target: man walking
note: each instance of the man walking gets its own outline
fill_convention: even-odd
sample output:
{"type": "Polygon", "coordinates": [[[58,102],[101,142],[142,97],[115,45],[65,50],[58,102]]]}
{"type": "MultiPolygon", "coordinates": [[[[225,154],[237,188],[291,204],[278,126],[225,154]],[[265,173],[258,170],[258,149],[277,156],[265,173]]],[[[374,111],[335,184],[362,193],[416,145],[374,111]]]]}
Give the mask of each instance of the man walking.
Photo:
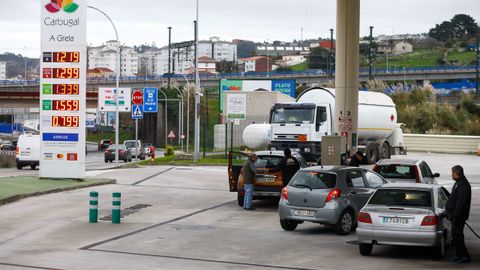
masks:
{"type": "Polygon", "coordinates": [[[287,149],[284,149],[284,156],[281,160],[277,165],[273,171],[282,171],[282,175],[283,185],[284,187],[287,186],[291,179],[300,168],[299,161],[298,163],[297,159],[292,156],[291,151],[289,148],[285,148],[287,149]]]}
{"type": "Polygon", "coordinates": [[[252,207],[253,191],[253,185],[256,173],[255,160],[256,162],[257,157],[255,153],[252,153],[248,159],[243,165],[242,169],[243,173],[244,185],[244,201],[243,208],[246,210],[254,210],[256,209],[252,207]]]}
{"type": "Polygon", "coordinates": [[[463,168],[459,165],[452,167],[452,178],[455,182],[450,195],[447,201],[446,206],[447,217],[452,221],[452,236],[456,251],[456,256],[452,261],[456,263],[466,263],[470,262],[470,256],[465,245],[463,232],[466,221],[469,217],[470,206],[471,202],[471,187],[464,174],[463,168]]]}

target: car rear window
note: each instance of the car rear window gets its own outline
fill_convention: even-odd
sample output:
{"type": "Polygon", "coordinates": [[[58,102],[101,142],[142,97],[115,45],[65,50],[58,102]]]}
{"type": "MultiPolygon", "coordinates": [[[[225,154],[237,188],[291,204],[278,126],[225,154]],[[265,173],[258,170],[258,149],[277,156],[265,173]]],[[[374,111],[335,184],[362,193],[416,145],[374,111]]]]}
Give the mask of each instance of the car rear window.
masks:
{"type": "Polygon", "coordinates": [[[278,156],[257,156],[257,160],[255,162],[255,167],[258,168],[273,168],[277,166],[277,164],[281,161],[282,157],[278,156]]]}
{"type": "Polygon", "coordinates": [[[337,176],[332,173],[319,172],[311,171],[298,171],[295,175],[290,182],[291,186],[303,187],[307,186],[313,189],[327,189],[334,188],[336,184],[336,180],[337,176]]]}
{"type": "MultiPolygon", "coordinates": [[[[115,145],[108,145],[110,146],[106,149],[109,150],[115,150],[116,146],[115,148],[115,145]]],[[[123,145],[119,145],[118,148],[121,149],[125,149],[125,146],[123,145]]]]}
{"type": "Polygon", "coordinates": [[[379,189],[374,194],[368,204],[384,205],[391,206],[389,205],[402,206],[432,207],[430,191],[412,190],[390,189],[379,189]]]}
{"type": "Polygon", "coordinates": [[[416,178],[414,170],[414,166],[408,165],[399,165],[392,164],[388,165],[378,165],[378,166],[375,170],[377,173],[386,178],[390,178],[409,179],[414,179],[416,178]]]}

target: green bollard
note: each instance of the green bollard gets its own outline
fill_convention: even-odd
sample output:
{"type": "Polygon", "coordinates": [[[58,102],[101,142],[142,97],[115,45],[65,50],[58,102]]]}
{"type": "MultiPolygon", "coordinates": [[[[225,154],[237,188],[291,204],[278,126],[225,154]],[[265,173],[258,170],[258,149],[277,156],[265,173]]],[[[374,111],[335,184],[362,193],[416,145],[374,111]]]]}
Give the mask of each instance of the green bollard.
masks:
{"type": "Polygon", "coordinates": [[[121,200],[120,202],[121,197],[121,193],[117,192],[113,192],[115,193],[112,193],[112,216],[111,221],[112,219],[112,224],[118,224],[120,223],[121,209],[120,211],[121,200]]]}
{"type": "Polygon", "coordinates": [[[89,211],[89,223],[97,223],[98,219],[98,192],[94,191],[90,192],[89,211]]]}

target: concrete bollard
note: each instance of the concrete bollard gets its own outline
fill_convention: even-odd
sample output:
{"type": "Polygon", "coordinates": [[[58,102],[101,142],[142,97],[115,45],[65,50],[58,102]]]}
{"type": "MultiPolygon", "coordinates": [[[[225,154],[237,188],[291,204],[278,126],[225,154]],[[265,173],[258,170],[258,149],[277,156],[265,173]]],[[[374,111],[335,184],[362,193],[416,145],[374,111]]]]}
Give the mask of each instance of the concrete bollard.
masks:
{"type": "Polygon", "coordinates": [[[89,211],[89,223],[97,223],[98,219],[98,192],[94,191],[90,192],[89,211]]]}
{"type": "Polygon", "coordinates": [[[111,221],[112,219],[112,224],[118,224],[120,223],[121,209],[120,211],[121,201],[121,193],[119,192],[115,192],[113,193],[112,194],[112,215],[111,221]]]}

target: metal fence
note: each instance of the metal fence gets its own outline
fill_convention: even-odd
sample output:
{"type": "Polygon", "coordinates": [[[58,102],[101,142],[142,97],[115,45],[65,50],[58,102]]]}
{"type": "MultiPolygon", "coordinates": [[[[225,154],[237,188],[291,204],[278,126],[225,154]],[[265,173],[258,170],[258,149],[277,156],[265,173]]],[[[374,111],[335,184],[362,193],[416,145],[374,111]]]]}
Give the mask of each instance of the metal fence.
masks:
{"type": "Polygon", "coordinates": [[[477,152],[480,146],[480,136],[469,136],[447,135],[440,135],[418,134],[404,134],[404,142],[407,147],[407,151],[431,152],[438,153],[470,154],[478,153],[477,152]]]}

